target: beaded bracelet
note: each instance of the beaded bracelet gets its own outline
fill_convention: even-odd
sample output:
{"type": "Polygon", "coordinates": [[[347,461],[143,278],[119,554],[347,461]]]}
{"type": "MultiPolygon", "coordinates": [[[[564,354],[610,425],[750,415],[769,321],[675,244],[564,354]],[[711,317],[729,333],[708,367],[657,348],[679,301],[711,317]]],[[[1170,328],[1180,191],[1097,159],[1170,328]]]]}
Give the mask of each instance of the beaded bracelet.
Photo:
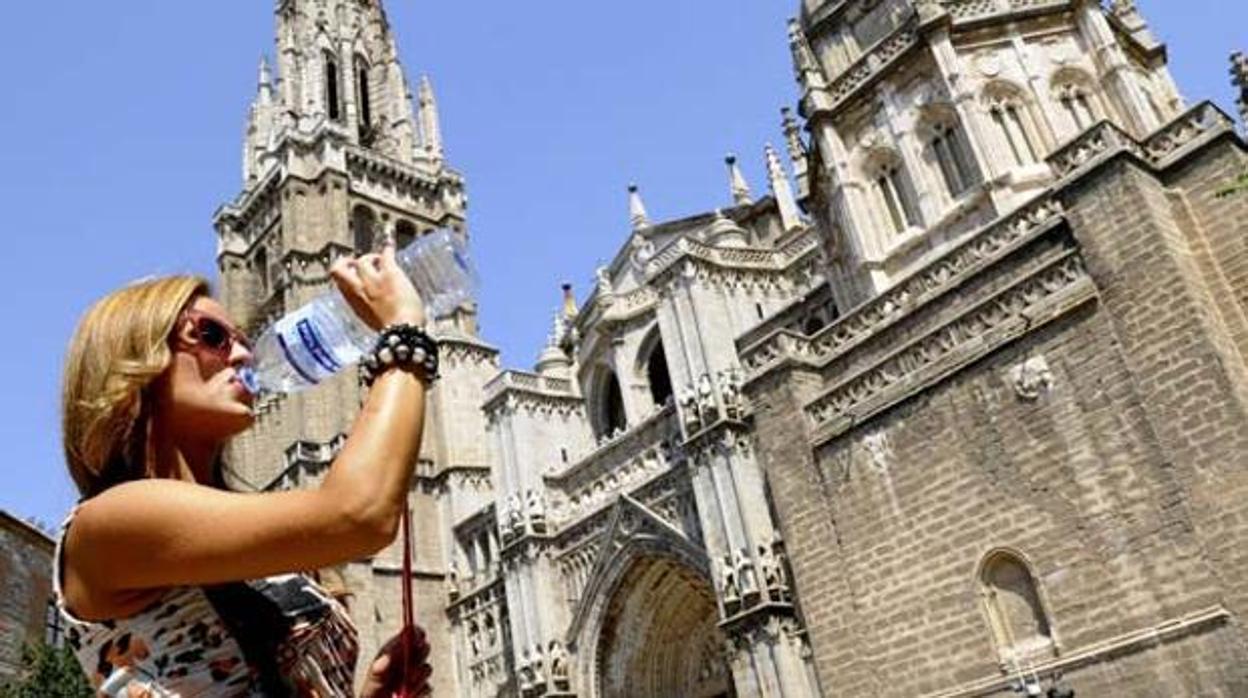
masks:
{"type": "Polygon", "coordinates": [[[439,354],[437,342],[420,328],[409,324],[396,324],[385,327],[381,332],[373,351],[364,356],[361,362],[361,377],[365,384],[371,386],[378,376],[390,369],[400,366],[410,366],[420,369],[426,381],[433,382],[438,378],[439,354]]]}

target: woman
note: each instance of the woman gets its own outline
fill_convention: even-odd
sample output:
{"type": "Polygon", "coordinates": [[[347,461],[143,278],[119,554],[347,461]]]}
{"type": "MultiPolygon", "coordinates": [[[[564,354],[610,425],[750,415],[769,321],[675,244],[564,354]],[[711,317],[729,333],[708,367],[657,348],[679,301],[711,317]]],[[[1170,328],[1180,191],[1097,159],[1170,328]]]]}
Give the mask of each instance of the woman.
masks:
{"type": "MultiPolygon", "coordinates": [[[[67,638],[100,696],[349,696],[356,662],[356,632],[343,607],[299,571],[324,568],[369,556],[390,544],[396,536],[420,443],[428,379],[422,366],[386,355],[391,364],[373,372],[371,389],[347,441],[318,490],[237,494],[222,487],[220,454],[226,441],[252,424],[251,399],[237,372],[251,360],[248,343],[200,279],[174,276],[125,287],[97,303],[82,319],[67,356],[63,401],[63,439],[69,470],[84,498],[68,517],[57,546],[56,599],[68,622],[67,638]]],[[[357,315],[374,329],[413,333],[426,322],[422,302],[388,250],[336,263],[331,275],[357,315]]],[[[413,696],[426,691],[428,645],[420,632],[390,641],[370,667],[361,696],[387,696],[403,687],[413,696]]]]}

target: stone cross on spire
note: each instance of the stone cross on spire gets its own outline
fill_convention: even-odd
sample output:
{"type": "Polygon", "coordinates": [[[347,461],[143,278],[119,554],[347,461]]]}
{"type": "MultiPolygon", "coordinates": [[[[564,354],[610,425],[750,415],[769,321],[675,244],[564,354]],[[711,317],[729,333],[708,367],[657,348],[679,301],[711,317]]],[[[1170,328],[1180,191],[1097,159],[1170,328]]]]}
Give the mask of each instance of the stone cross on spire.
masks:
{"type": "Polygon", "coordinates": [[[730,188],[732,197],[735,205],[746,205],[752,203],[752,195],[749,186],[742,173],[739,166],[735,155],[729,154],[725,159],[729,172],[730,188]]]}
{"type": "Polygon", "coordinates": [[[637,230],[648,227],[650,224],[647,212],[641,198],[637,184],[630,184],[628,188],[629,196],[629,208],[630,222],[633,229],[637,230]]]}
{"type": "Polygon", "coordinates": [[[1237,101],[1241,114],[1241,118],[1248,126],[1248,56],[1241,52],[1235,52],[1231,57],[1231,72],[1233,84],[1241,91],[1237,101]]]}

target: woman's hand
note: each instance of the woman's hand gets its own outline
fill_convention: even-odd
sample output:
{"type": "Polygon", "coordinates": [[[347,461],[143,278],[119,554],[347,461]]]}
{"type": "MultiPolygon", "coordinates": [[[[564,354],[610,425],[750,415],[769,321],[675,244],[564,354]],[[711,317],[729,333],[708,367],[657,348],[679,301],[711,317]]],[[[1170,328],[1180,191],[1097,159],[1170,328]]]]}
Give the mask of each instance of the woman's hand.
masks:
{"type": "Polygon", "coordinates": [[[356,258],[340,258],[330,269],[331,276],[355,313],[373,329],[378,331],[391,324],[404,323],[423,327],[426,320],[423,303],[407,275],[398,265],[395,259],[395,250],[392,242],[388,242],[380,253],[362,255],[356,258]]]}
{"type": "Polygon", "coordinates": [[[379,652],[371,665],[359,698],[390,698],[401,688],[405,688],[410,696],[426,696],[430,689],[428,681],[433,669],[427,663],[430,648],[423,630],[419,626],[400,632],[388,641],[379,652]],[[404,667],[404,634],[409,636],[410,654],[404,667]],[[403,687],[404,676],[409,678],[403,687]]]}

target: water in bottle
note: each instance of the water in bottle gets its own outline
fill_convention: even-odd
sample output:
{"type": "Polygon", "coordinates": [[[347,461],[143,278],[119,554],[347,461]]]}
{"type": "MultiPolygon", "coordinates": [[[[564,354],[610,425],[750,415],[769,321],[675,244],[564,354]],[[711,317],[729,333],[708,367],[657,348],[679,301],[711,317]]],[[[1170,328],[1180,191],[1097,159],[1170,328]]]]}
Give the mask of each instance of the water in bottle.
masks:
{"type": "MultiPolygon", "coordinates": [[[[358,318],[335,286],[328,291],[275,322],[255,342],[252,365],[240,371],[240,377],[251,392],[288,393],[311,387],[359,361],[363,354],[372,349],[377,334],[358,318]]],[[[444,316],[464,304],[474,302],[477,277],[465,244],[459,235],[447,229],[441,229],[420,237],[395,255],[398,264],[409,275],[431,318],[444,316]]]]}

